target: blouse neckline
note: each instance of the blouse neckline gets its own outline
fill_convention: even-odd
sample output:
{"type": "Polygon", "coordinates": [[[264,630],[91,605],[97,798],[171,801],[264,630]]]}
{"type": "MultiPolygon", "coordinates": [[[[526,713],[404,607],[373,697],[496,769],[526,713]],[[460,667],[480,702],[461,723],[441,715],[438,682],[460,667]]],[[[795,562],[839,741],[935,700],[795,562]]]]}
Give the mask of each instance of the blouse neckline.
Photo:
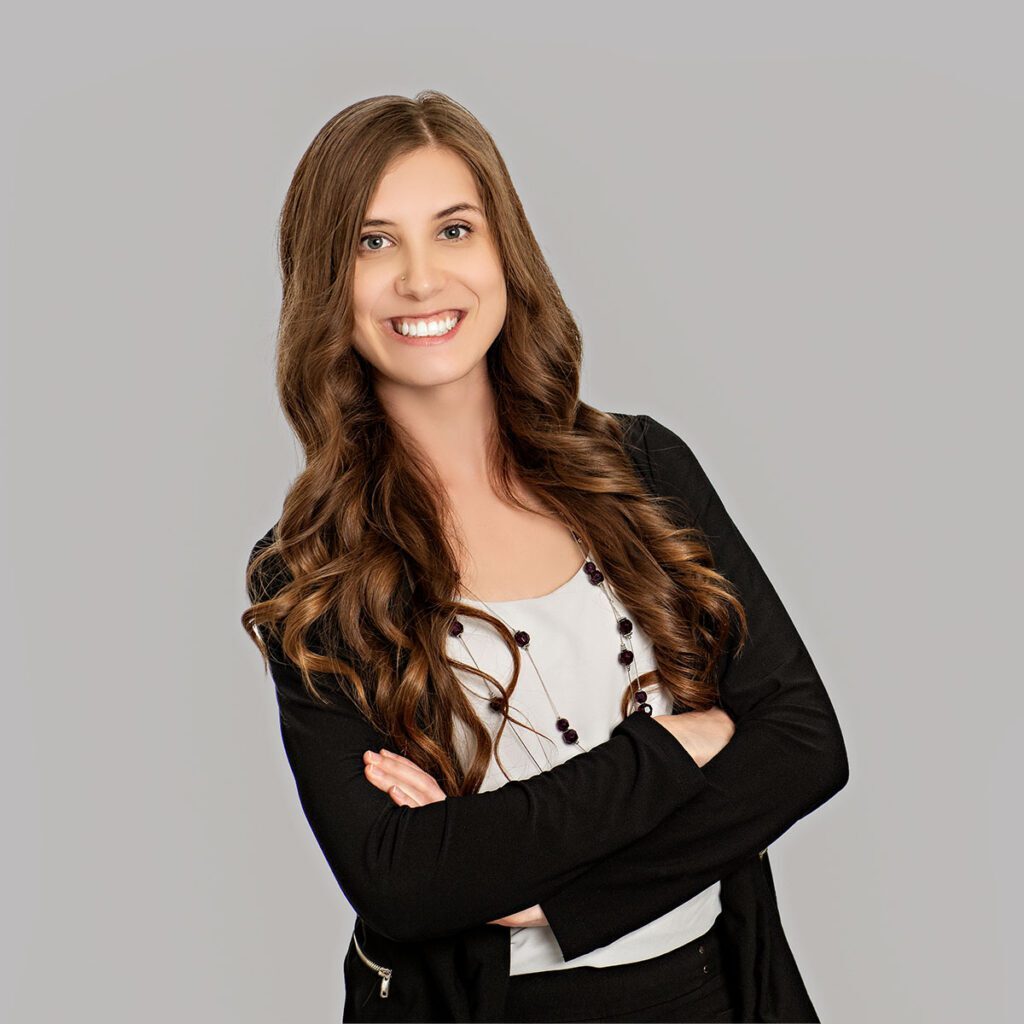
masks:
{"type": "MultiPolygon", "coordinates": [[[[486,602],[486,606],[497,607],[507,607],[528,604],[556,598],[571,588],[578,578],[583,575],[583,569],[589,558],[585,558],[569,579],[552,590],[544,594],[532,597],[486,602]]],[[[485,602],[462,594],[458,599],[462,602],[485,608],[485,602]]]]}

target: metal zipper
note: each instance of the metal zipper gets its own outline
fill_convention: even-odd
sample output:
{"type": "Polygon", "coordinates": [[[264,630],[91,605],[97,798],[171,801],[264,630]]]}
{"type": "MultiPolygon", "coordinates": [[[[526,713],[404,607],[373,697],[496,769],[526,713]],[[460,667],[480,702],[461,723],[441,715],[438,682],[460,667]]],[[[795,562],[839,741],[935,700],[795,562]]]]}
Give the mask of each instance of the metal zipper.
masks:
{"type": "Polygon", "coordinates": [[[392,969],[375,963],[366,956],[362,950],[354,933],[353,934],[353,940],[358,954],[365,964],[378,973],[381,977],[380,992],[381,998],[387,998],[392,974],[392,969]]]}

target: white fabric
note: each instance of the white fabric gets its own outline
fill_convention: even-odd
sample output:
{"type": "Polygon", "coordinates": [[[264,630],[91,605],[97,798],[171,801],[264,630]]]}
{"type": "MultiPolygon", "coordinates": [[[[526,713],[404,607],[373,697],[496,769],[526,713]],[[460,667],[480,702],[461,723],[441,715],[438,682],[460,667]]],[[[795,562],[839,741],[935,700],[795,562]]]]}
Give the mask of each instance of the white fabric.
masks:
{"type": "MultiPolygon", "coordinates": [[[[556,708],[577,732],[585,750],[607,740],[620,720],[619,702],[629,680],[657,667],[649,639],[619,601],[607,579],[603,586],[609,591],[615,610],[601,587],[593,585],[581,568],[573,577],[546,596],[485,604],[464,595],[463,602],[496,615],[514,632],[524,628],[531,636],[529,655],[521,648],[521,674],[511,701],[511,714],[541,732],[546,739],[510,723],[506,726],[498,752],[511,779],[526,779],[582,752],[580,746],[565,743],[555,726],[556,717],[533,666],[535,661],[556,708]],[[624,613],[634,621],[631,642],[636,661],[628,670],[617,661],[620,645],[615,621],[624,613]],[[541,768],[527,754],[522,744],[528,745],[541,768]]],[[[661,955],[707,932],[721,911],[719,881],[661,917],[603,947],[566,962],[549,926],[510,928],[510,974],[634,962],[661,955]]],[[[463,615],[464,639],[448,637],[449,657],[482,668],[506,686],[512,676],[512,660],[508,649],[489,625],[463,615]]],[[[487,681],[462,670],[457,672],[480,719],[495,737],[501,718],[487,703],[494,691],[487,681]]],[[[644,686],[655,715],[671,714],[671,698],[657,686],[644,686]]],[[[495,790],[508,782],[492,756],[481,791],[495,790]]],[[[463,763],[467,764],[473,742],[462,723],[456,719],[456,740],[463,763]]]]}

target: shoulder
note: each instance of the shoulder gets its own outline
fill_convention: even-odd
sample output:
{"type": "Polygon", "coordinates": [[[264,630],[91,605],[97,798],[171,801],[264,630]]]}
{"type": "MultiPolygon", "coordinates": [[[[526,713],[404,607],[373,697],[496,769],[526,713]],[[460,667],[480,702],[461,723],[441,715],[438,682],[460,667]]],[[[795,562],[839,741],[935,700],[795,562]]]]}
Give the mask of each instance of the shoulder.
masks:
{"type": "MultiPolygon", "coordinates": [[[[256,602],[270,599],[288,582],[290,575],[282,559],[277,554],[271,554],[258,566],[248,587],[250,601],[256,602]]],[[[256,542],[252,547],[247,562],[247,569],[260,554],[274,543],[277,524],[275,522],[256,542]]]]}
{"type": "Polygon", "coordinates": [[[661,456],[667,454],[676,456],[685,455],[692,457],[692,451],[686,441],[670,428],[649,414],[613,412],[609,414],[613,416],[622,424],[624,436],[628,442],[639,446],[646,454],[661,456]]]}
{"type": "Polygon", "coordinates": [[[694,513],[705,506],[710,483],[691,445],[672,428],[649,414],[639,413],[612,413],[623,425],[625,442],[630,454],[641,469],[652,492],[661,495],[673,495],[682,499],[694,513]]]}
{"type": "Polygon", "coordinates": [[[252,547],[248,562],[251,563],[256,556],[265,548],[273,542],[275,529],[276,531],[276,523],[268,529],[252,547]]]}

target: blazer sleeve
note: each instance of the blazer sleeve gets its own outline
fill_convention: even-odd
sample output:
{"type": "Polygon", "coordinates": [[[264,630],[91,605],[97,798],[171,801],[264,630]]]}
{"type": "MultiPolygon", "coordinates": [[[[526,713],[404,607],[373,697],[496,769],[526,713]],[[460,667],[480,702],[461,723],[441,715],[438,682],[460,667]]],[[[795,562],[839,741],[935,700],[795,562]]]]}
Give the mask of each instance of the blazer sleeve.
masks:
{"type": "Polygon", "coordinates": [[[606,741],[530,779],[513,781],[494,791],[448,798],[420,807],[401,807],[364,777],[363,753],[394,744],[378,732],[329,676],[314,676],[330,693],[333,705],[326,707],[308,695],[297,666],[284,655],[280,642],[267,631],[266,640],[278,706],[282,741],[303,811],[336,881],[353,908],[376,931],[396,941],[417,941],[451,934],[525,909],[554,894],[567,880],[642,835],[705,787],[703,772],[670,731],[641,712],[627,716],[606,741]]]}
{"type": "Polygon", "coordinates": [[[702,767],[707,786],[689,801],[669,814],[649,833],[572,878],[554,894],[539,900],[566,962],[608,944],[671,911],[760,852],[798,821],[837,793],[848,782],[849,768],[843,736],[829,697],[808,652],[771,582],[731,519],[690,447],[666,427],[646,415],[642,443],[649,472],[649,483],[656,492],[677,495],[708,536],[717,569],[736,584],[748,618],[750,637],[738,657],[729,648],[719,664],[720,703],[735,721],[736,732],[722,751],[702,767]]]}

